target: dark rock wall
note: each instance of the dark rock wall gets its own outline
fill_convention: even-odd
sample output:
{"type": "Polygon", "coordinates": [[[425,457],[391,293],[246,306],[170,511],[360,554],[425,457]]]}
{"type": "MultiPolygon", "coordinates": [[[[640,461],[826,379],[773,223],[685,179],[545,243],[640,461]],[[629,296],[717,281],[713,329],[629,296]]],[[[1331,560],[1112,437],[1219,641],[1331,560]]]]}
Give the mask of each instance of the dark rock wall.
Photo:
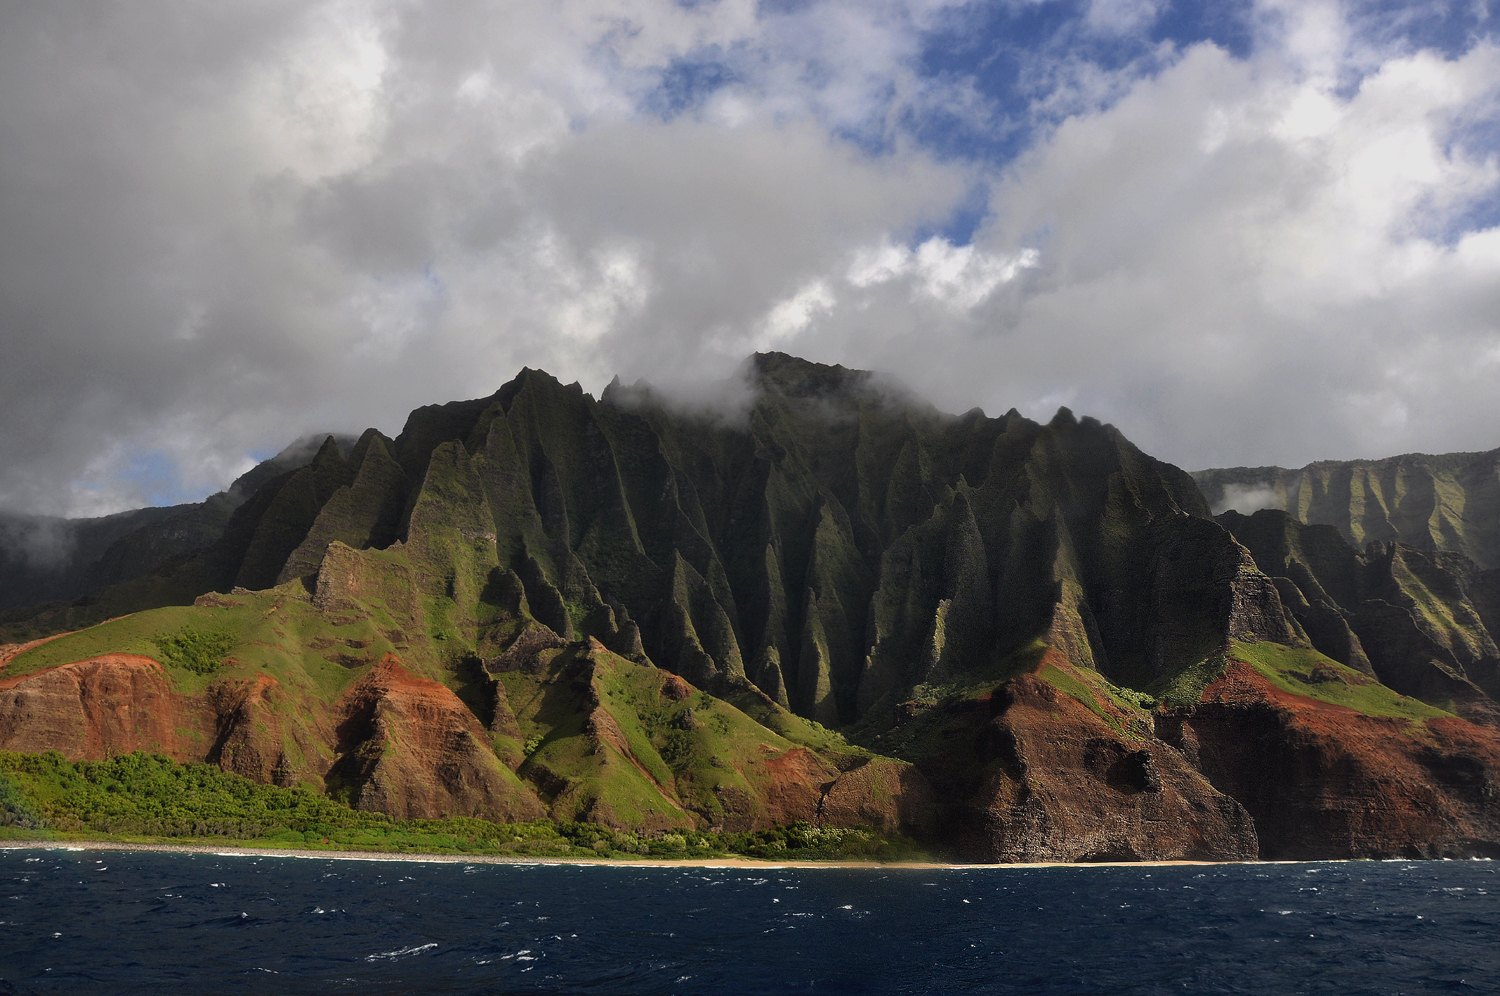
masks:
{"type": "Polygon", "coordinates": [[[880,726],[914,686],[980,680],[1003,669],[1009,656],[1062,627],[1073,634],[1070,653],[1121,681],[1146,682],[1212,648],[1232,629],[1276,629],[1275,594],[1216,524],[1188,475],[1141,453],[1112,428],[1063,410],[1046,426],[1019,417],[949,416],[867,374],[764,353],[746,369],[754,398],[741,412],[683,412],[645,388],[611,387],[600,400],[529,369],[488,399],[417,409],[395,441],[369,430],[347,454],[330,440],[305,465],[271,477],[236,510],[215,542],[170,570],[102,592],[96,605],[54,611],[36,629],[72,627],[149,605],[185,604],[201,593],[311,578],[334,540],[356,549],[404,544],[424,592],[450,604],[455,629],[469,642],[485,642],[486,595],[496,570],[521,578],[531,615],[568,639],[596,636],[717,690],[752,684],[774,700],[830,726],[874,716],[880,726]]]}
{"type": "Polygon", "coordinates": [[[1303,524],[1285,512],[1267,509],[1248,517],[1230,510],[1218,518],[1251,553],[1262,571],[1272,576],[1287,610],[1315,648],[1335,660],[1368,673],[1398,692],[1439,704],[1451,704],[1470,718],[1493,723],[1496,717],[1493,695],[1500,652],[1495,642],[1495,591],[1500,588],[1500,571],[1482,569],[1459,554],[1425,552],[1397,543],[1372,543],[1362,554],[1354,550],[1332,526],[1303,524]]]}

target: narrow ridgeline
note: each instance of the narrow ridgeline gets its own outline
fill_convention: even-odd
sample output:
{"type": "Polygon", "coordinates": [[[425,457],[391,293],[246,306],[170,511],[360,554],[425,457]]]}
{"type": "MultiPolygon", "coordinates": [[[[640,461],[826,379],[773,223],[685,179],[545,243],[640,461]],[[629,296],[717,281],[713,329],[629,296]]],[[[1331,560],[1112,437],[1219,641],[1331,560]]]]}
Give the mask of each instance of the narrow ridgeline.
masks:
{"type": "Polygon", "coordinates": [[[236,508],[217,540],[193,554],[80,601],[11,614],[10,639],[48,641],[1,651],[0,750],[60,749],[76,758],[142,748],[219,764],[262,781],[306,785],[391,815],[551,816],[661,833],[696,828],[752,829],[797,820],[907,834],[956,857],[1002,860],[1486,853],[1500,846],[1500,742],[1495,735],[1497,575],[1456,554],[1429,554],[1395,543],[1360,554],[1337,532],[1272,512],[1218,519],[1190,475],[1141,453],[1112,427],[1062,410],[1045,426],[1019,416],[947,415],[878,376],[770,353],[746,362],[741,405],[691,410],[641,385],[612,384],[599,399],[529,369],[488,398],[417,409],[395,440],[368,429],[351,448],[329,439],[305,464],[272,477],[236,508]],[[132,694],[151,698],[158,722],[125,723],[132,694]]]}
{"type": "Polygon", "coordinates": [[[1486,570],[1500,568],[1500,449],[1480,453],[1410,454],[1378,460],[1316,462],[1297,470],[1274,467],[1210,469],[1192,474],[1216,512],[1235,510],[1247,514],[1263,508],[1278,509],[1307,524],[1332,525],[1358,549],[1372,542],[1400,543],[1427,553],[1459,553],[1486,570]]]}

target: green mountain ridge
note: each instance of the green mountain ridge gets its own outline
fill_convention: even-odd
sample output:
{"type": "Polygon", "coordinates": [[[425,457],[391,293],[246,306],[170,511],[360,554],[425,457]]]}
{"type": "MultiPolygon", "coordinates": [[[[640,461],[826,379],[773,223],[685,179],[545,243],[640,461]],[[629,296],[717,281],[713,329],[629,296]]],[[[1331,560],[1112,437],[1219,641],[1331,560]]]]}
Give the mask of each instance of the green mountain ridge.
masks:
{"type": "MultiPolygon", "coordinates": [[[[135,579],[215,542],[235,509],[272,477],[303,465],[326,436],[301,438],[237,478],[228,488],[198,503],[136,509],[97,518],[73,519],[0,513],[0,611],[51,600],[74,601],[111,586],[135,579]]],[[[333,437],[346,454],[355,440],[347,437],[333,437]]]]}
{"type": "Polygon", "coordinates": [[[487,398],[415,409],[395,440],[369,429],[350,447],[328,439],[307,462],[272,475],[235,509],[211,544],[85,599],[9,613],[0,636],[18,643],[78,629],[44,644],[10,649],[0,685],[33,697],[0,716],[0,749],[157,750],[279,784],[301,784],[391,816],[587,820],[641,832],[746,831],[798,821],[909,834],[972,860],[1254,856],[1261,853],[1479,853],[1500,839],[1500,810],[1484,787],[1500,776],[1495,699],[1498,573],[1457,554],[1393,544],[1359,553],[1336,530],[1272,512],[1218,517],[1191,475],[1142,453],[1111,426],[1061,410],[1045,425],[1018,416],[947,415],[874,375],[767,352],[745,363],[749,405],[734,416],[684,410],[644,385],[611,384],[599,399],[528,369],[487,398]],[[1308,828],[1384,792],[1390,813],[1332,844],[1326,830],[1284,829],[1265,781],[1307,790],[1308,828]],[[1264,770],[1230,747],[1248,737],[1321,744],[1327,769],[1264,770]],[[229,659],[202,675],[163,659],[162,643],[225,632],[229,659]],[[1420,796],[1415,775],[1393,789],[1369,773],[1477,770],[1420,796]],[[110,698],[135,705],[105,716],[89,703],[110,698]]]}
{"type": "Polygon", "coordinates": [[[1285,511],[1304,524],[1335,526],[1345,538],[1360,549],[1370,542],[1398,542],[1425,552],[1460,553],[1484,569],[1500,568],[1500,450],[1440,454],[1407,454],[1379,460],[1319,461],[1298,469],[1273,467],[1209,469],[1192,473],[1216,513],[1232,509],[1248,514],[1264,507],[1285,511]]]}

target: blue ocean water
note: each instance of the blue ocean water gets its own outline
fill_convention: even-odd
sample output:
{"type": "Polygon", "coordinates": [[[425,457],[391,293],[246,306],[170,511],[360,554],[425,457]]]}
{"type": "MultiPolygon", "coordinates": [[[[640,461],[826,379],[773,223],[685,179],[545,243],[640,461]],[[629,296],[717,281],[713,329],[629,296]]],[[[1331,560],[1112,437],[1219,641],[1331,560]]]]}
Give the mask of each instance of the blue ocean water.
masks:
{"type": "Polygon", "coordinates": [[[1500,882],[1492,862],[1376,862],[1147,867],[892,869],[728,869],[431,863],[14,848],[0,854],[0,993],[951,993],[1337,993],[1500,992],[1500,882]]]}

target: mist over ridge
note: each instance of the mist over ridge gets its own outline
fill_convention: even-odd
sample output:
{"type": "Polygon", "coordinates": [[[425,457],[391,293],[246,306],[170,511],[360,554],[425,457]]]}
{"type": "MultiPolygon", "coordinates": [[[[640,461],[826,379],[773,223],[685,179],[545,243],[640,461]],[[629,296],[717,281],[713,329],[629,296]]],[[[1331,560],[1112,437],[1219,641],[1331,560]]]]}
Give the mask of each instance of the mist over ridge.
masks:
{"type": "Polygon", "coordinates": [[[1045,425],[1011,412],[947,414],[881,375],[761,351],[715,407],[616,382],[598,397],[529,367],[488,396],[413,409],[400,433],[297,443],[243,486],[241,499],[165,511],[109,545],[83,595],[0,612],[0,750],[90,756],[148,750],[280,786],[301,785],[345,805],[405,819],[462,816],[506,823],[542,818],[602,826],[626,847],[667,834],[770,832],[791,823],[913,838],[969,861],[1490,855],[1500,844],[1500,810],[1485,786],[1500,764],[1500,571],[1476,562],[1494,528],[1484,468],[1470,456],[1327,470],[1310,509],[1346,510],[1350,528],[1411,527],[1427,508],[1433,532],[1363,543],[1275,508],[1217,514],[1191,475],[1142,451],[1111,426],[1061,407],[1045,425]],[[193,527],[207,541],[160,555],[193,527]]]}
{"type": "Polygon", "coordinates": [[[83,518],[210,495],[283,441],[313,430],[397,429],[407,410],[434,399],[483,395],[521,366],[548,370],[599,395],[610,380],[705,384],[730,375],[745,354],[776,349],[854,368],[889,370],[944,410],[1018,411],[1042,421],[1063,405],[1117,426],[1146,451],[1182,467],[1299,466],[1318,459],[1491,448],[1499,351],[1494,150],[1499,49],[1485,5],[1271,0],[1007,3],[817,0],[802,4],[517,1],[497,7],[332,0],[273,7],[237,0],[191,11],[153,2],[85,17],[43,4],[0,10],[1,254],[0,509],[83,518]]]}

